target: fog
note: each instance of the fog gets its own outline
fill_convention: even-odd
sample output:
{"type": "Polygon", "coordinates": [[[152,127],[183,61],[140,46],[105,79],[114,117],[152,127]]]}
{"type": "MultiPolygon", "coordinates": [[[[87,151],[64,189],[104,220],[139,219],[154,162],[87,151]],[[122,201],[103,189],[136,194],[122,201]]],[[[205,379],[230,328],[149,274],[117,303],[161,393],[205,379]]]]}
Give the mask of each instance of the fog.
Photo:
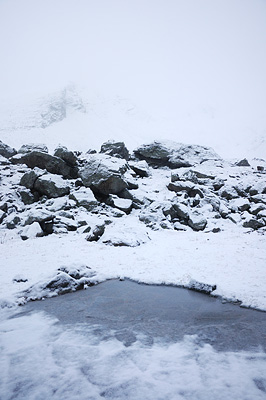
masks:
{"type": "Polygon", "coordinates": [[[0,0],[0,97],[11,98],[24,93],[49,91],[72,82],[85,85],[91,90],[98,90],[106,94],[113,93],[128,97],[152,114],[174,120],[175,128],[181,130],[183,126],[213,135],[218,134],[226,137],[257,134],[265,136],[266,76],[266,1],[261,0],[73,0],[0,0]]]}

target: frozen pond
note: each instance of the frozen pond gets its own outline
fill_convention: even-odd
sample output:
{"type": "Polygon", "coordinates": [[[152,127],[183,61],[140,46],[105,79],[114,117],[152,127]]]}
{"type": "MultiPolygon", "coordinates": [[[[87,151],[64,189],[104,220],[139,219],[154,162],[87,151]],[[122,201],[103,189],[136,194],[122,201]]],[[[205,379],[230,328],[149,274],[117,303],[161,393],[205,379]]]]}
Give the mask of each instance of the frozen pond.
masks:
{"type": "Polygon", "coordinates": [[[128,280],[123,281],[111,280],[83,291],[73,293],[39,302],[30,303],[23,308],[23,312],[39,311],[41,310],[55,317],[63,324],[85,324],[84,331],[88,325],[99,325],[99,331],[115,331],[115,337],[123,342],[127,346],[135,342],[137,333],[144,334],[151,343],[156,339],[172,342],[183,339],[184,335],[198,335],[198,341],[211,344],[216,350],[252,350],[260,348],[266,351],[266,313],[243,308],[233,304],[223,303],[218,299],[197,292],[175,287],[138,284],[128,280]]]}
{"type": "Polygon", "coordinates": [[[204,400],[212,398],[219,400],[237,399],[242,400],[264,400],[266,395],[266,313],[241,308],[200,293],[174,287],[140,285],[129,281],[119,281],[113,280],[97,285],[86,290],[28,304],[0,322],[0,400],[7,400],[125,400],[204,400]]]}

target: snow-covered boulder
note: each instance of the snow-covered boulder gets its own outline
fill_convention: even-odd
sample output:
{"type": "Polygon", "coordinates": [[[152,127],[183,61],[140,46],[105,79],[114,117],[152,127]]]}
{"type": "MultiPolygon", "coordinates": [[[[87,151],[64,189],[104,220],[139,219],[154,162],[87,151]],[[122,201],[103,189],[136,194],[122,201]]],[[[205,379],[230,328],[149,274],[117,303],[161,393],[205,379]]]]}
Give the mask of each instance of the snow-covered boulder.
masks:
{"type": "Polygon", "coordinates": [[[147,162],[144,160],[140,161],[130,161],[129,164],[130,168],[135,172],[135,174],[141,177],[148,177],[150,174],[149,166],[147,162]]]}
{"type": "Polygon", "coordinates": [[[114,195],[110,195],[108,199],[108,204],[112,206],[113,207],[117,208],[120,210],[121,210],[127,214],[129,214],[132,209],[133,201],[130,199],[119,198],[118,196],[114,195]]]}
{"type": "Polygon", "coordinates": [[[68,181],[57,175],[53,174],[46,174],[37,178],[37,179],[34,184],[34,189],[40,193],[41,195],[45,195],[49,198],[55,198],[59,197],[64,196],[70,193],[70,185],[68,181]]]}
{"type": "Polygon", "coordinates": [[[71,167],[64,161],[62,159],[43,152],[37,151],[33,151],[25,154],[18,154],[10,158],[10,161],[14,164],[26,164],[29,168],[33,168],[38,167],[41,169],[45,169],[52,174],[56,174],[61,175],[66,178],[77,178],[77,172],[76,168],[71,167]]]}
{"type": "Polygon", "coordinates": [[[109,225],[102,236],[100,241],[105,244],[115,246],[117,247],[120,246],[136,247],[147,242],[149,239],[145,226],[136,220],[130,219],[120,219],[114,224],[109,225]]]}
{"type": "Polygon", "coordinates": [[[204,230],[207,224],[207,219],[202,215],[198,213],[194,212],[195,213],[191,213],[189,217],[188,224],[193,230],[197,231],[204,230]]]}
{"type": "Polygon", "coordinates": [[[73,167],[74,166],[77,164],[77,158],[76,156],[73,152],[68,150],[67,147],[63,146],[59,144],[55,150],[54,152],[54,156],[61,158],[63,160],[69,165],[73,167]]]}
{"type": "Polygon", "coordinates": [[[126,161],[112,157],[101,154],[95,154],[87,156],[87,161],[83,168],[81,168],[79,173],[83,183],[86,187],[90,187],[94,192],[104,195],[117,194],[127,187],[125,180],[123,179],[123,175],[126,171],[128,167],[126,161]]]}
{"type": "Polygon", "coordinates": [[[30,144],[25,144],[21,146],[21,147],[18,151],[18,153],[23,154],[29,153],[33,151],[37,151],[45,153],[48,153],[48,148],[45,144],[39,143],[28,143],[30,144]]]}
{"type": "Polygon", "coordinates": [[[100,151],[100,153],[104,153],[107,155],[115,157],[120,158],[127,160],[129,159],[129,152],[127,148],[126,147],[124,142],[119,142],[112,140],[110,140],[102,144],[100,151]]]}
{"type": "Polygon", "coordinates": [[[4,157],[5,158],[9,158],[17,154],[17,151],[13,148],[12,148],[8,145],[4,143],[0,140],[0,155],[4,157]]]}
{"type": "Polygon", "coordinates": [[[30,238],[40,237],[44,235],[44,233],[39,223],[37,222],[33,222],[33,223],[29,225],[24,227],[23,230],[20,235],[21,235],[22,240],[26,240],[30,238]]]}
{"type": "Polygon", "coordinates": [[[171,168],[190,167],[194,165],[203,163],[204,161],[211,160],[221,160],[220,156],[212,149],[208,147],[196,145],[187,145],[179,143],[168,141],[154,141],[154,142],[140,146],[134,152],[135,156],[142,160],[146,160],[150,164],[158,167],[163,166],[167,166],[171,168]]]}
{"type": "Polygon", "coordinates": [[[75,201],[77,206],[81,207],[85,207],[86,209],[91,211],[93,209],[99,204],[94,195],[91,189],[87,187],[82,187],[77,190],[72,192],[69,197],[71,199],[75,201]]]}

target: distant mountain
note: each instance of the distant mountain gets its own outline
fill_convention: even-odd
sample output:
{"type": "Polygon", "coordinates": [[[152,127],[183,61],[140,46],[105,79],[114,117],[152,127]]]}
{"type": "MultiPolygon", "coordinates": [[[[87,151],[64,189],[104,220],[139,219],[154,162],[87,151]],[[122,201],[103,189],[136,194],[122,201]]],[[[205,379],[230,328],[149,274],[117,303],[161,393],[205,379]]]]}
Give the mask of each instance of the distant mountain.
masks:
{"type": "Polygon", "coordinates": [[[252,127],[230,127],[232,133],[225,131],[221,114],[219,115],[214,108],[206,108],[192,109],[190,113],[183,113],[177,108],[175,119],[165,118],[151,115],[128,99],[115,95],[104,95],[100,93],[90,92],[89,88],[78,88],[74,85],[69,85],[61,90],[41,95],[30,95],[18,98],[14,101],[2,101],[0,105],[0,139],[13,147],[17,148],[26,143],[45,143],[51,152],[60,142],[73,150],[83,150],[94,149],[98,150],[103,142],[112,139],[124,141],[130,150],[143,143],[155,140],[168,139],[180,142],[211,146],[223,157],[228,158],[255,157],[266,158],[266,126],[264,132],[252,127]]]}

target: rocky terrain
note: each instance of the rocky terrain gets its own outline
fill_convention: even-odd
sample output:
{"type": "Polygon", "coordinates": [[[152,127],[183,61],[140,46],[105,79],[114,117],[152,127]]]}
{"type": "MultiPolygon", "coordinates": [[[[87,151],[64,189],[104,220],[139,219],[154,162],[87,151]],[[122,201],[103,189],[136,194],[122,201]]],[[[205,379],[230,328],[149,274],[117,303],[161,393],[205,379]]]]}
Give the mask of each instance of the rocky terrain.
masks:
{"type": "MultiPolygon", "coordinates": [[[[256,159],[249,161],[245,159],[234,162],[225,161],[210,148],[197,145],[187,145],[171,142],[154,142],[140,146],[130,154],[124,142],[109,141],[102,144],[99,152],[92,150],[83,153],[69,150],[62,145],[58,145],[53,154],[49,154],[47,146],[43,144],[26,144],[17,150],[0,141],[1,186],[0,199],[0,239],[2,244],[11,238],[19,238],[23,241],[50,235],[79,235],[81,241],[98,242],[102,245],[119,247],[123,246],[136,247],[150,241],[151,232],[162,230],[200,232],[217,234],[238,226],[240,231],[250,233],[255,231],[264,235],[266,231],[266,186],[265,161],[256,159]]],[[[56,275],[49,280],[28,289],[27,299],[44,297],[49,291],[58,294],[82,288],[93,283],[94,270],[84,265],[76,269],[59,268],[56,275]]],[[[215,286],[192,281],[186,286],[209,293],[215,290],[215,286]]],[[[22,282],[24,277],[19,276],[14,278],[18,282],[22,282]]]]}

